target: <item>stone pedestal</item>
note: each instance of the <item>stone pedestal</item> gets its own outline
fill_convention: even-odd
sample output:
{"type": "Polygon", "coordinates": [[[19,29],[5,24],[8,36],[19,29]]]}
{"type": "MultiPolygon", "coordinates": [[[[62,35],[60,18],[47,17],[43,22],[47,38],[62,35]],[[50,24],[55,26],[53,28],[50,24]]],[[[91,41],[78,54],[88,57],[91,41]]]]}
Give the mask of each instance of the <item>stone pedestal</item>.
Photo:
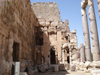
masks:
{"type": "Polygon", "coordinates": [[[82,15],[82,19],[83,31],[85,44],[85,49],[86,57],[87,61],[92,61],[91,55],[91,51],[90,40],[89,31],[87,18],[86,11],[86,9],[82,9],[81,11],[82,15]]]}
{"type": "Polygon", "coordinates": [[[97,26],[95,15],[94,8],[93,0],[88,0],[89,10],[89,14],[90,24],[91,36],[92,40],[92,44],[93,58],[94,61],[99,61],[100,60],[100,56],[99,43],[98,35],[97,26]]]}

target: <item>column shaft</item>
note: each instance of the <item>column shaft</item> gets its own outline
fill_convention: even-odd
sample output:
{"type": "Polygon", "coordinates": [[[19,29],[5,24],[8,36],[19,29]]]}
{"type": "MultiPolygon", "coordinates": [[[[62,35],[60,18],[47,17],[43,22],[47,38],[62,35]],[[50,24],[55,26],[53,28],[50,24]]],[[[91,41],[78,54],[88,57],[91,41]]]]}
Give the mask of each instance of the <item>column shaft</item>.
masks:
{"type": "Polygon", "coordinates": [[[92,61],[91,55],[91,51],[90,40],[89,31],[87,18],[86,11],[86,9],[83,9],[81,10],[82,14],[82,19],[83,31],[85,44],[85,49],[86,57],[87,61],[92,61]]]}
{"type": "Polygon", "coordinates": [[[92,44],[93,58],[94,61],[99,61],[100,60],[100,56],[99,43],[98,35],[97,26],[95,14],[94,7],[93,0],[88,0],[89,10],[89,14],[90,24],[91,36],[92,40],[92,44]]]}

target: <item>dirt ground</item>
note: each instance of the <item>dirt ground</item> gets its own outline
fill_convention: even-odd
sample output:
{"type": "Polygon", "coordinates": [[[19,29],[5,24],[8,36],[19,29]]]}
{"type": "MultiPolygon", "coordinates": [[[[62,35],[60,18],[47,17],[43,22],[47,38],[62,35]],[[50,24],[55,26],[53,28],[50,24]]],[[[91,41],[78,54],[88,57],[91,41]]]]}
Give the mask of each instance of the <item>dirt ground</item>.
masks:
{"type": "Polygon", "coordinates": [[[58,72],[50,72],[40,73],[36,73],[33,75],[92,75],[90,73],[86,73],[81,71],[74,71],[76,72],[67,71],[69,72],[65,71],[62,71],[58,72]]]}

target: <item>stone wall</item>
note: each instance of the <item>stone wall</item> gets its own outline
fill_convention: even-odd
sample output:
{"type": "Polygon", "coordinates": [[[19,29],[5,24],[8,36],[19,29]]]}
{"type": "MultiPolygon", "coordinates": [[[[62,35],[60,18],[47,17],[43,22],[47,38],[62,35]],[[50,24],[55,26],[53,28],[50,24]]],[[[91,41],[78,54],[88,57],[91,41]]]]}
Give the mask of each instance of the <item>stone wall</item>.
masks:
{"type": "Polygon", "coordinates": [[[23,70],[21,69],[21,71],[25,71],[25,66],[28,66],[28,63],[29,62],[32,60],[33,60],[34,44],[34,26],[37,25],[36,19],[36,15],[35,17],[33,10],[31,9],[31,5],[30,0],[1,0],[0,3],[1,4],[3,5],[0,5],[0,65],[1,63],[0,67],[0,71],[1,75],[5,75],[6,74],[10,75],[11,70],[13,62],[14,62],[13,57],[14,48],[13,47],[14,43],[17,44],[18,44],[18,49],[15,50],[19,50],[16,57],[19,59],[16,61],[21,61],[21,63],[26,64],[27,64],[27,65],[23,66],[22,64],[21,67],[22,69],[24,66],[24,69],[23,70]]]}
{"type": "Polygon", "coordinates": [[[40,25],[45,26],[47,26],[51,24],[52,25],[57,25],[60,18],[60,14],[59,16],[60,12],[58,8],[58,6],[55,2],[41,3],[36,2],[38,3],[33,3],[32,5],[32,9],[33,9],[35,14],[39,21],[40,25]]]}

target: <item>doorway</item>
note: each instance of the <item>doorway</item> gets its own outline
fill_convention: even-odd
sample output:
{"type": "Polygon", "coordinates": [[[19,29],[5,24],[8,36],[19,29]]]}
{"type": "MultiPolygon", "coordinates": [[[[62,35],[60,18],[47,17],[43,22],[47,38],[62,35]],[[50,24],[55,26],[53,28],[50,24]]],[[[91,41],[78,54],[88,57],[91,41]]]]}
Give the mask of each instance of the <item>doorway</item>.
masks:
{"type": "MultiPolygon", "coordinates": [[[[19,60],[19,43],[15,42],[13,44],[13,51],[12,55],[13,59],[13,62],[18,62],[19,60]]],[[[14,75],[14,71],[15,67],[16,66],[12,65],[11,75],[14,75]]]]}
{"type": "Polygon", "coordinates": [[[56,59],[55,52],[54,48],[51,48],[50,52],[51,60],[51,64],[56,64],[56,59]]]}
{"type": "Polygon", "coordinates": [[[68,55],[67,58],[67,62],[70,63],[70,60],[68,55]]]}

